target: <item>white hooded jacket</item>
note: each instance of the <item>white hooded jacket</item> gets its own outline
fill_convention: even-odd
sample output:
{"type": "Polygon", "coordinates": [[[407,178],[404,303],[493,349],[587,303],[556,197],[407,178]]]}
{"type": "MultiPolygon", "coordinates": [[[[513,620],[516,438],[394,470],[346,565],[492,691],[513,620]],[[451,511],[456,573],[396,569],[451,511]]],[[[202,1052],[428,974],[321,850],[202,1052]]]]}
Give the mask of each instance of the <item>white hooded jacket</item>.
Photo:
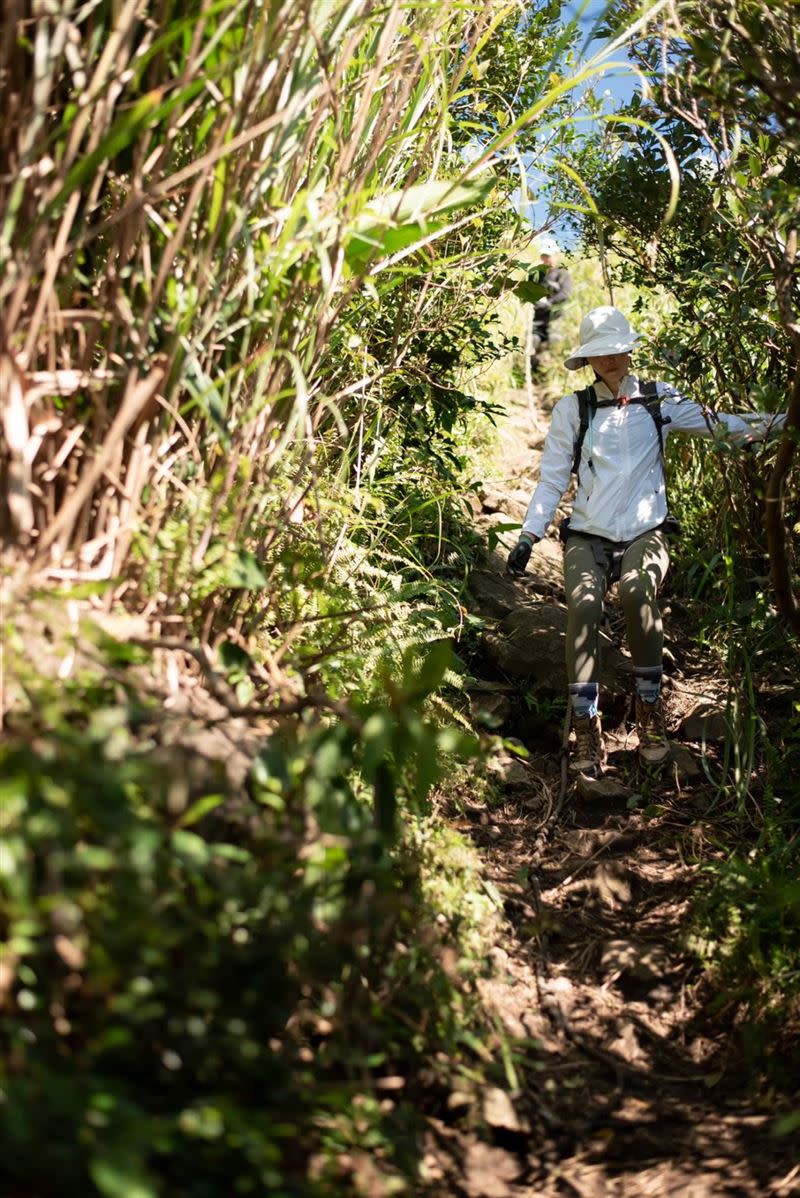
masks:
{"type": "MultiPolygon", "coordinates": [[[[599,380],[594,383],[598,401],[610,405],[598,407],[586,433],[582,448],[578,487],[570,520],[570,529],[625,543],[660,525],[667,516],[666,483],[656,424],[644,405],[615,402],[608,386],[599,380]]],[[[574,392],[556,403],[542,456],[539,481],[529,504],[522,531],[539,539],[544,536],[570,480],[574,450],[579,430],[579,403],[574,392]]],[[[695,401],[683,399],[669,383],[656,384],[664,422],[661,433],[664,440],[673,432],[683,432],[717,440],[734,447],[762,440],[772,428],[779,428],[786,416],[712,414],[695,401]]],[[[633,374],[627,374],[620,385],[619,399],[641,396],[639,379],[633,374]]]]}

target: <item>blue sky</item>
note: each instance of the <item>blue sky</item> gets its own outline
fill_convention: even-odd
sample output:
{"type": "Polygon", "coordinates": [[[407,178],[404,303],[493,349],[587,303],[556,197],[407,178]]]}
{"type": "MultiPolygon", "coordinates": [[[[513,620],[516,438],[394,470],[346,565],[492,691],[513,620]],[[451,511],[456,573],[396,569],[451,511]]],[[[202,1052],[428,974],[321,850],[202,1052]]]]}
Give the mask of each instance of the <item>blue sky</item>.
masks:
{"type": "MultiPolygon", "coordinates": [[[[580,63],[587,61],[599,52],[607,42],[606,38],[592,36],[605,10],[604,0],[590,0],[586,3],[580,3],[575,0],[569,0],[562,6],[562,19],[565,24],[571,20],[577,20],[583,39],[578,45],[580,63]]],[[[598,94],[605,93],[604,100],[607,111],[612,112],[630,99],[639,86],[639,80],[634,73],[617,68],[601,76],[596,77],[595,90],[598,94]]],[[[547,216],[546,204],[535,200],[529,207],[530,219],[535,226],[540,226],[547,216]]],[[[628,60],[624,48],[615,51],[610,57],[610,61],[621,62],[628,60]]],[[[553,232],[558,240],[564,242],[564,234],[556,227],[553,232]]],[[[536,187],[535,180],[530,178],[532,190],[536,187]]],[[[584,126],[588,130],[592,125],[587,121],[584,126]]]]}
{"type": "MultiPolygon", "coordinates": [[[[580,4],[573,0],[562,5],[562,18],[565,24],[576,18],[586,43],[581,48],[581,57],[585,60],[589,59],[601,49],[607,39],[592,36],[593,32],[604,13],[606,5],[598,0],[589,0],[589,4],[580,4]]],[[[630,73],[615,71],[603,77],[602,87],[611,91],[615,107],[629,99],[638,85],[636,77],[630,73]]],[[[627,59],[624,50],[619,50],[612,55],[615,60],[627,59]]]]}

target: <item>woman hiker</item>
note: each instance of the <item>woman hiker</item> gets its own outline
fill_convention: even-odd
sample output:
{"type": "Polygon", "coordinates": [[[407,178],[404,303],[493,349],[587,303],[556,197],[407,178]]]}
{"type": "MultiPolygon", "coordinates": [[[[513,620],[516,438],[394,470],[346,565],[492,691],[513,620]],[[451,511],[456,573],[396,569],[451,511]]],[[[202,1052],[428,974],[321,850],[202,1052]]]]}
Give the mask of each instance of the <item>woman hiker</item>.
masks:
{"type": "Polygon", "coordinates": [[[669,755],[661,693],[663,630],[657,595],[669,565],[668,533],[672,522],[668,512],[663,447],[667,435],[673,431],[715,438],[737,447],[762,439],[786,417],[758,415],[751,422],[733,414],[712,414],[696,402],[683,399],[669,383],[643,384],[630,370],[631,353],[640,337],[619,309],[605,305],[589,312],[580,323],[580,345],[564,363],[570,371],[589,366],[595,378],[588,389],[565,396],[555,405],[542,456],[539,481],[529,505],[518,542],[508,555],[508,572],[521,577],[526,568],[534,545],[543,538],[574,472],[578,478],[572,514],[560,529],[565,544],[564,573],[567,605],[566,662],[574,739],[570,767],[590,778],[600,778],[605,758],[599,712],[598,632],[606,591],[618,580],[636,688],[636,720],[640,760],[651,767],[663,763],[669,755]]]}

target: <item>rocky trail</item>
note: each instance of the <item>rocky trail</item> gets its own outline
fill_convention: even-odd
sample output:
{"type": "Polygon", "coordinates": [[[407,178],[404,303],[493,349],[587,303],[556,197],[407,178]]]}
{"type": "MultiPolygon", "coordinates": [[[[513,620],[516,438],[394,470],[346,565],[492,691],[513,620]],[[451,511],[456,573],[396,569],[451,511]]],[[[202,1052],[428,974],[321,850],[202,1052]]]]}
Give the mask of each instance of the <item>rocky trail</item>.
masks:
{"type": "MultiPolygon", "coordinates": [[[[774,1136],[775,1095],[756,1092],[744,1074],[733,1006],[717,1008],[711,986],[686,946],[687,915],[704,863],[715,857],[714,816],[719,800],[701,761],[714,766],[715,743],[722,735],[719,683],[699,654],[675,638],[684,613],[666,597],[668,726],[675,745],[670,767],[650,776],[638,765],[635,736],[626,732],[630,683],[613,602],[609,603],[603,705],[610,767],[607,781],[585,794],[561,786],[560,742],[563,713],[548,696],[563,692],[563,599],[558,542],[549,539],[537,547],[527,577],[518,583],[504,577],[502,534],[498,553],[489,554],[472,579],[473,610],[486,621],[471,696],[473,715],[527,746],[527,760],[500,752],[494,765],[502,799],[490,808],[467,802],[455,819],[480,848],[488,878],[504,898],[508,937],[494,949],[495,977],[484,984],[484,997],[518,1045],[512,1064],[518,1082],[515,1092],[492,1091],[483,1097],[482,1123],[491,1133],[478,1140],[447,1120],[432,1122],[427,1164],[445,1194],[465,1194],[470,1198],[680,1196],[684,1198],[800,1194],[800,1155],[792,1138],[774,1136]],[[530,701],[522,705],[520,679],[531,679],[530,701]]],[[[548,417],[527,404],[524,393],[511,398],[500,454],[509,489],[487,483],[476,523],[485,530],[521,518],[532,487],[548,417]]]]}

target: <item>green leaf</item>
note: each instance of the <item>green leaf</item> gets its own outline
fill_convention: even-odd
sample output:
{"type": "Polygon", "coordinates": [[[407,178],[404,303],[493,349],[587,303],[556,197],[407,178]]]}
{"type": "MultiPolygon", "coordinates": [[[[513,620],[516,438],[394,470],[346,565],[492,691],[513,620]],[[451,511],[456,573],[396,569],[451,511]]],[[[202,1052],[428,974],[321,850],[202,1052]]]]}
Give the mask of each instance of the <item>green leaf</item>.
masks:
{"type": "Polygon", "coordinates": [[[535,303],[549,294],[549,288],[543,285],[530,280],[524,280],[516,285],[513,289],[513,293],[524,302],[535,303]]]}
{"type": "Polygon", "coordinates": [[[458,184],[448,180],[435,180],[383,196],[373,201],[370,208],[399,223],[404,223],[409,220],[429,219],[434,216],[457,211],[484,201],[495,187],[497,180],[489,175],[480,179],[458,184]]]}
{"type": "Polygon", "coordinates": [[[103,595],[120,583],[118,578],[87,581],[64,587],[59,587],[48,590],[35,591],[35,595],[49,599],[60,598],[79,600],[89,598],[96,595],[103,595]]]}
{"type": "Polygon", "coordinates": [[[192,397],[193,403],[182,407],[186,413],[195,403],[214,426],[224,448],[230,448],[230,435],[228,427],[228,419],[225,401],[217,386],[204,370],[196,354],[187,354],[185,362],[185,371],[184,382],[187,390],[192,397]]]}
{"type": "Polygon", "coordinates": [[[179,827],[187,827],[199,821],[204,816],[218,807],[224,800],[224,796],[220,794],[204,796],[191,805],[179,821],[179,827]]]}
{"type": "Polygon", "coordinates": [[[111,850],[101,846],[85,844],[77,846],[75,852],[75,859],[78,864],[91,870],[104,871],[114,869],[117,863],[115,855],[111,850]]]}
{"type": "Polygon", "coordinates": [[[771,1134],[775,1136],[783,1136],[793,1134],[800,1129],[800,1110],[796,1110],[781,1117],[772,1125],[771,1134]]]}
{"type": "Polygon", "coordinates": [[[262,589],[268,585],[268,581],[255,555],[249,551],[238,549],[229,566],[224,585],[232,589],[255,590],[262,589]]]}
{"type": "Polygon", "coordinates": [[[208,218],[208,228],[213,231],[216,227],[221,213],[225,195],[225,185],[227,170],[227,164],[224,159],[217,163],[214,173],[214,181],[212,189],[212,198],[208,218]]]}
{"type": "Polygon", "coordinates": [[[96,1155],[89,1164],[89,1171],[92,1179],[99,1192],[107,1198],[158,1198],[158,1191],[138,1161],[126,1154],[110,1152],[96,1155]]]}
{"type": "Polygon", "coordinates": [[[428,236],[438,233],[443,226],[438,223],[428,223],[420,221],[400,226],[372,225],[351,236],[347,244],[345,254],[347,261],[352,265],[358,265],[372,255],[379,256],[388,256],[428,236]]]}
{"type": "Polygon", "coordinates": [[[447,670],[452,666],[453,660],[452,646],[449,640],[443,640],[434,643],[420,669],[413,689],[415,694],[421,697],[428,695],[438,688],[442,681],[447,670]]]}
{"type": "Polygon", "coordinates": [[[497,182],[491,177],[460,184],[437,180],[376,198],[359,218],[357,227],[345,245],[345,257],[350,265],[359,268],[369,257],[388,256],[428,237],[434,237],[446,227],[445,223],[431,219],[483,202],[497,182]]]}
{"type": "Polygon", "coordinates": [[[287,760],[281,749],[273,743],[268,742],[253,763],[251,770],[251,778],[257,800],[277,810],[283,810],[285,804],[282,796],[284,791],[289,789],[290,783],[287,760]]]}
{"type": "Polygon", "coordinates": [[[362,757],[361,768],[365,778],[369,781],[374,781],[381,763],[384,761],[390,749],[394,724],[391,713],[385,710],[379,710],[370,715],[364,725],[362,733],[362,757]]]}
{"type": "Polygon", "coordinates": [[[437,737],[437,747],[440,752],[464,759],[478,756],[480,751],[480,743],[477,737],[454,726],[449,726],[439,730],[437,737]]]}
{"type": "Polygon", "coordinates": [[[231,640],[223,640],[218,647],[218,651],[221,663],[226,671],[238,670],[240,672],[246,671],[252,664],[252,659],[250,655],[242,646],[231,640]]]}
{"type": "Polygon", "coordinates": [[[513,522],[506,522],[499,524],[493,526],[487,530],[487,539],[490,552],[494,551],[498,544],[500,537],[503,532],[521,529],[521,525],[519,521],[513,522]]]}
{"type": "Polygon", "coordinates": [[[110,130],[93,151],[74,164],[67,174],[63,185],[50,205],[49,210],[55,209],[70,194],[96,175],[101,164],[111,159],[131,143],[150,121],[162,98],[161,89],[149,92],[118,116],[110,130]]]}
{"type": "Polygon", "coordinates": [[[433,727],[418,719],[409,722],[408,733],[413,745],[415,773],[414,782],[414,797],[420,802],[424,802],[431,788],[441,775],[436,732],[433,727]]]}
{"type": "Polygon", "coordinates": [[[198,835],[178,828],[172,835],[172,842],[174,850],[189,864],[200,867],[204,866],[208,863],[210,852],[207,842],[198,835]]]}
{"type": "Polygon", "coordinates": [[[247,864],[253,860],[252,854],[242,847],[223,842],[211,844],[210,848],[215,858],[220,858],[232,861],[241,864],[247,864]]]}
{"type": "Polygon", "coordinates": [[[388,763],[383,762],[377,767],[374,785],[375,815],[376,826],[382,837],[389,843],[394,843],[396,836],[397,799],[394,774],[388,763]]]}

